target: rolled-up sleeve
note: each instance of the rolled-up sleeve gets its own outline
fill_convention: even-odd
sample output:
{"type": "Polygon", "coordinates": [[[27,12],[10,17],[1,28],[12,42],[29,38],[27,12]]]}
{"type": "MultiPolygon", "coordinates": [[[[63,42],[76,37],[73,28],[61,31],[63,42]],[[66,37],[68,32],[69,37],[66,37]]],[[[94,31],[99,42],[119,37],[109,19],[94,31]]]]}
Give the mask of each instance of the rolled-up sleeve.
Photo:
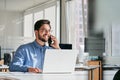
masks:
{"type": "Polygon", "coordinates": [[[27,72],[27,66],[24,65],[25,57],[26,55],[24,50],[22,46],[20,46],[17,50],[12,61],[9,66],[9,70],[12,71],[25,72],[27,72]]]}

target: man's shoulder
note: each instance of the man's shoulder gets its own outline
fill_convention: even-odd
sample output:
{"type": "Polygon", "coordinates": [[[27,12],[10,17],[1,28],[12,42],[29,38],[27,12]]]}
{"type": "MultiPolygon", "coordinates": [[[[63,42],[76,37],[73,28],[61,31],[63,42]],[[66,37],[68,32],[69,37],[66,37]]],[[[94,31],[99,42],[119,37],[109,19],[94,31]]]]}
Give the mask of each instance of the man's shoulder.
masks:
{"type": "Polygon", "coordinates": [[[53,47],[47,46],[46,45],[46,49],[55,49],[53,47]]]}
{"type": "Polygon", "coordinates": [[[34,42],[28,42],[30,43],[26,43],[19,46],[20,49],[22,49],[25,48],[23,49],[31,47],[33,43],[34,42]]]}

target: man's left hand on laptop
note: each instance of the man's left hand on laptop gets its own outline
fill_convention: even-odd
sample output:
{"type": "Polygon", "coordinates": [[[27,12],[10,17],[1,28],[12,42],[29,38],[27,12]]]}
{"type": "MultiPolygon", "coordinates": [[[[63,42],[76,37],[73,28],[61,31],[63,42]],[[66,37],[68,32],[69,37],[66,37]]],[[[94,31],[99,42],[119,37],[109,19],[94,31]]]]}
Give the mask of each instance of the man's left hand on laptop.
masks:
{"type": "Polygon", "coordinates": [[[30,72],[39,73],[43,71],[38,68],[34,68],[30,67],[29,69],[28,67],[28,72],[30,72]]]}

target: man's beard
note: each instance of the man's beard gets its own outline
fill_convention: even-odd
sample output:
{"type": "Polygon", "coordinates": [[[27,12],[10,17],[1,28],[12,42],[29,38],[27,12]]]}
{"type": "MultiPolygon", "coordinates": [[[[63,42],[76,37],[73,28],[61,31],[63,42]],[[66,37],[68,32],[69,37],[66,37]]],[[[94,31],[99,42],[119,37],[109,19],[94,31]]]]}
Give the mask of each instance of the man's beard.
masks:
{"type": "Polygon", "coordinates": [[[38,39],[44,42],[47,42],[44,38],[40,37],[39,33],[38,35],[38,39]]]}

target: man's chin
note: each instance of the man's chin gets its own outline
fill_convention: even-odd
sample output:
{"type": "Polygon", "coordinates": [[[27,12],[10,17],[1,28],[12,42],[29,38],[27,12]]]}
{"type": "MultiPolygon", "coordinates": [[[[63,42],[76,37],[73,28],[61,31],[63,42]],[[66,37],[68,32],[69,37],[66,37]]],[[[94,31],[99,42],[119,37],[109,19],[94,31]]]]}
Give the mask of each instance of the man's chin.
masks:
{"type": "Polygon", "coordinates": [[[49,41],[45,39],[41,41],[46,42],[49,41]]]}
{"type": "Polygon", "coordinates": [[[43,38],[39,37],[38,39],[42,41],[43,42],[47,42],[48,40],[48,38],[43,38]]]}

